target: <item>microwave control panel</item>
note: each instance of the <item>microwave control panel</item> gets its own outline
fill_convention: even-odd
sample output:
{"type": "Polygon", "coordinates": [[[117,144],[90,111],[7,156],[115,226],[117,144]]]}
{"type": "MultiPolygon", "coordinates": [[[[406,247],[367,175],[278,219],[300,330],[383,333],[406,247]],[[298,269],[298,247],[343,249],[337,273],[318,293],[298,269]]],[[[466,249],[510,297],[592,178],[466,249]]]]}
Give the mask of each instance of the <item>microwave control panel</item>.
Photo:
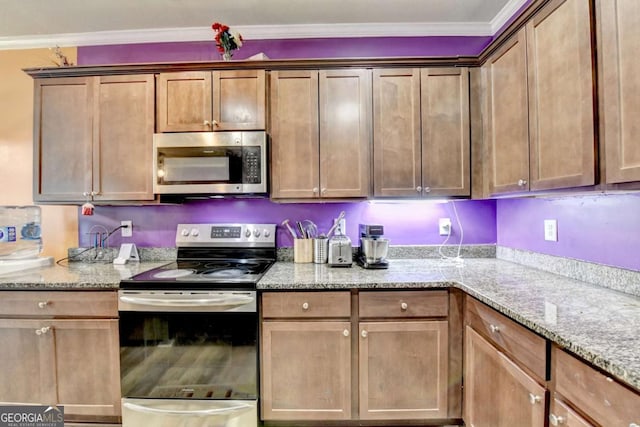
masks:
{"type": "Polygon", "coordinates": [[[242,182],[249,184],[259,184],[261,181],[261,147],[255,146],[243,147],[243,173],[242,182]]]}

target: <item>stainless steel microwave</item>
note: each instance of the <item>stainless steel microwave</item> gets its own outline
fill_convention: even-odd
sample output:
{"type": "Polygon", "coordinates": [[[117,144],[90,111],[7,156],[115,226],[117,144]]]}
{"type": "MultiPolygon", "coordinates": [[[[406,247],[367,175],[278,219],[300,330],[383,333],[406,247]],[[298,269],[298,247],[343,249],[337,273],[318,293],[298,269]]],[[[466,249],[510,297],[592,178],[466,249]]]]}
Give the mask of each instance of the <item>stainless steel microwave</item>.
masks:
{"type": "Polygon", "coordinates": [[[153,134],[153,188],[155,194],[210,194],[214,195],[235,194],[258,194],[267,193],[267,134],[263,131],[198,132],[153,134]]]}

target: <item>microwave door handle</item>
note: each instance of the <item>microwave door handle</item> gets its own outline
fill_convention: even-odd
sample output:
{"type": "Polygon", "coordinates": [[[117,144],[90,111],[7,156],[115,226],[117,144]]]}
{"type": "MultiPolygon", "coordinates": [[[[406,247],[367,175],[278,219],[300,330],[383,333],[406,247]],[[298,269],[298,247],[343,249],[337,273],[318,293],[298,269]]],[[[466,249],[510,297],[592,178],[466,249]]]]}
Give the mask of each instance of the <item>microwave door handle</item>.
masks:
{"type": "Polygon", "coordinates": [[[141,412],[157,414],[180,415],[186,415],[205,416],[227,414],[238,412],[243,412],[247,410],[252,409],[252,405],[242,404],[231,407],[227,407],[211,409],[195,410],[164,409],[156,408],[149,406],[141,405],[128,402],[124,402],[123,405],[126,408],[136,412],[141,412]]]}
{"type": "Polygon", "coordinates": [[[120,301],[128,303],[138,305],[165,307],[211,307],[234,306],[240,306],[249,304],[254,301],[253,297],[239,297],[237,296],[218,298],[186,299],[165,299],[149,298],[129,296],[120,296],[120,301]]]}

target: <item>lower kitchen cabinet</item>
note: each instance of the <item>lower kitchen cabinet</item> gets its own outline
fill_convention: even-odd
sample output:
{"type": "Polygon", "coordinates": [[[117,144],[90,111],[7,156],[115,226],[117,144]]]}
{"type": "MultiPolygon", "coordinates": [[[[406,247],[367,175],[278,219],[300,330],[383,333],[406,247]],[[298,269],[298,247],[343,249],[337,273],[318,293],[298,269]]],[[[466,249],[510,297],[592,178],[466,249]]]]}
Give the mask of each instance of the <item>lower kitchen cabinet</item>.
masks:
{"type": "Polygon", "coordinates": [[[262,294],[261,355],[261,390],[262,418],[266,421],[344,421],[365,420],[375,422],[386,420],[442,420],[450,418],[449,333],[448,311],[449,295],[447,291],[426,291],[362,291],[353,295],[349,292],[266,292],[262,294]]]}
{"type": "Polygon", "coordinates": [[[550,405],[549,424],[552,426],[575,427],[594,427],[594,425],[590,423],[583,418],[557,398],[554,398],[550,405]]]}
{"type": "Polygon", "coordinates": [[[2,377],[0,384],[0,401],[7,404],[24,404],[63,405],[65,412],[65,420],[82,421],[118,421],[120,414],[119,348],[116,295],[110,292],[34,292],[8,291],[2,293],[3,304],[0,304],[0,339],[4,349],[0,358],[2,377]],[[18,319],[11,305],[20,307],[22,314],[18,319]],[[76,308],[66,311],[64,307],[74,302],[76,308]]]}

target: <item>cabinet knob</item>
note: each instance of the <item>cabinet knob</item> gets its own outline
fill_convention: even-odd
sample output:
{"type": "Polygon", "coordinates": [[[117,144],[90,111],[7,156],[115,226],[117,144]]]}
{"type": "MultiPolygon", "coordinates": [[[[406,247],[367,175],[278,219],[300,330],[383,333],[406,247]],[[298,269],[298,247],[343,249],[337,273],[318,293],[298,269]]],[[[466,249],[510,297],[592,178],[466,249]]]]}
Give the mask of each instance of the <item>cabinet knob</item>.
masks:
{"type": "Polygon", "coordinates": [[[319,190],[319,189],[318,187],[314,187],[312,190],[314,194],[317,194],[319,190]]]}
{"type": "Polygon", "coordinates": [[[630,422],[629,427],[640,427],[640,424],[635,423],[631,423],[630,422]]]}
{"type": "Polygon", "coordinates": [[[343,335],[346,337],[348,337],[350,333],[349,334],[349,330],[345,329],[344,331],[343,329],[343,335]]]}
{"type": "Polygon", "coordinates": [[[402,311],[406,311],[408,308],[408,304],[406,302],[402,302],[400,306],[400,307],[402,311]]]}
{"type": "Polygon", "coordinates": [[[420,193],[421,191],[422,193],[422,188],[421,186],[417,186],[416,189],[416,191],[420,193]]]}
{"type": "Polygon", "coordinates": [[[532,393],[529,393],[529,400],[532,405],[535,404],[540,403],[541,401],[541,397],[532,393]]]}
{"type": "Polygon", "coordinates": [[[368,336],[368,332],[366,330],[362,330],[361,334],[362,338],[366,338],[368,336]]]}
{"type": "Polygon", "coordinates": [[[527,184],[527,180],[521,179],[519,180],[518,181],[518,186],[522,187],[526,185],[527,184]]]}
{"type": "Polygon", "coordinates": [[[39,329],[36,329],[35,331],[36,335],[40,336],[41,335],[46,334],[50,329],[50,327],[43,327],[39,329]]]}
{"type": "Polygon", "coordinates": [[[49,301],[41,301],[37,303],[37,304],[40,309],[44,309],[49,303],[49,301]]]}
{"type": "Polygon", "coordinates": [[[212,122],[212,126],[217,127],[219,126],[219,124],[217,120],[213,120],[212,122]]]}
{"type": "Polygon", "coordinates": [[[88,192],[84,192],[82,193],[84,197],[87,197],[91,194],[88,192]]]}
{"type": "Polygon", "coordinates": [[[424,191],[425,193],[429,193],[431,192],[431,188],[429,187],[424,187],[424,191]]]}
{"type": "Polygon", "coordinates": [[[500,327],[496,325],[490,324],[490,329],[492,333],[496,333],[500,332],[500,327]]]}
{"type": "Polygon", "coordinates": [[[90,195],[93,196],[95,196],[99,194],[99,193],[95,191],[91,191],[90,195]]]}
{"type": "Polygon", "coordinates": [[[211,122],[207,120],[206,119],[203,123],[204,126],[210,126],[211,124],[211,122]]]}
{"type": "Polygon", "coordinates": [[[565,423],[565,418],[561,416],[558,416],[552,413],[549,416],[549,420],[551,425],[554,426],[558,426],[565,423]]]}
{"type": "Polygon", "coordinates": [[[326,188],[322,188],[321,190],[321,194],[325,194],[327,190],[326,188]]]}
{"type": "Polygon", "coordinates": [[[306,311],[307,310],[309,309],[309,304],[308,302],[304,302],[302,305],[302,309],[306,311]]]}

